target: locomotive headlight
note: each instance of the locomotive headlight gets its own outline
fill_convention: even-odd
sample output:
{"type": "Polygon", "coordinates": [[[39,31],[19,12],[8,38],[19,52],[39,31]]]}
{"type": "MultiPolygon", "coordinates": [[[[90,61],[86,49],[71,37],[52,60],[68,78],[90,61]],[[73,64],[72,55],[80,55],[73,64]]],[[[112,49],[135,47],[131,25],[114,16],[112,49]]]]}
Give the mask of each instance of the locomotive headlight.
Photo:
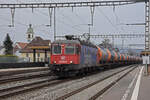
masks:
{"type": "Polygon", "coordinates": [[[56,63],[56,61],[53,62],[56,63]]]}
{"type": "Polygon", "coordinates": [[[71,65],[73,62],[74,61],[70,61],[71,65]]]}

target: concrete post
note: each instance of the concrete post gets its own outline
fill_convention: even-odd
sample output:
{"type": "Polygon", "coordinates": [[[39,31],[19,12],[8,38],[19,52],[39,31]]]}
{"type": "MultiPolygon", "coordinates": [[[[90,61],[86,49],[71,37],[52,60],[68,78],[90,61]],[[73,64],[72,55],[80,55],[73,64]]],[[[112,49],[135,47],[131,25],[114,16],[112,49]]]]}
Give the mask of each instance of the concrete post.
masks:
{"type": "Polygon", "coordinates": [[[33,62],[36,62],[36,51],[37,50],[33,49],[33,62]]]}
{"type": "Polygon", "coordinates": [[[47,62],[47,50],[45,50],[45,62],[47,62]]]}

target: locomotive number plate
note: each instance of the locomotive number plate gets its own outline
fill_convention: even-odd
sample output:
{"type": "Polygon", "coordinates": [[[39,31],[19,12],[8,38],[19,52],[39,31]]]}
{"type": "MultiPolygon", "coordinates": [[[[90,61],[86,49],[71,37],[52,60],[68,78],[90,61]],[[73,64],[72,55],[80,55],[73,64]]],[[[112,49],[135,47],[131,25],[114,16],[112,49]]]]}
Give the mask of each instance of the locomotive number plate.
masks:
{"type": "Polygon", "coordinates": [[[61,56],[61,60],[65,60],[65,56],[61,56]]]}

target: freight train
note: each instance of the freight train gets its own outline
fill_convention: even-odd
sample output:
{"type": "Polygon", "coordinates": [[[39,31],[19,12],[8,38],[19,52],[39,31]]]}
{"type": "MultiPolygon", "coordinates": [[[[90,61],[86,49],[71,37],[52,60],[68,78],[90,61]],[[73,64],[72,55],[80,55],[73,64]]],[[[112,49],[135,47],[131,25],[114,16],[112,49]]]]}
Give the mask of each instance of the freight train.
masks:
{"type": "Polygon", "coordinates": [[[51,45],[51,64],[50,68],[55,75],[62,77],[73,76],[87,73],[88,72],[92,71],[106,67],[111,67],[125,65],[140,63],[142,60],[140,57],[121,54],[120,53],[113,50],[110,50],[106,48],[102,48],[95,45],[90,42],[84,41],[79,40],[81,39],[68,38],[65,40],[58,40],[54,41],[51,45]]]}

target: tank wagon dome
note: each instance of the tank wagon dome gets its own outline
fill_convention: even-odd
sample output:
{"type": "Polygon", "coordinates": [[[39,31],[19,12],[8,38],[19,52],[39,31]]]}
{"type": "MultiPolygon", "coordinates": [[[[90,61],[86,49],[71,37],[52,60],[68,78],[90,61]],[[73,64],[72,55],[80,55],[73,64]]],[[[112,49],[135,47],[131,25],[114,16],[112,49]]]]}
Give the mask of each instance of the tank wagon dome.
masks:
{"type": "Polygon", "coordinates": [[[120,54],[120,61],[123,61],[123,56],[124,55],[120,54]]]}
{"type": "Polygon", "coordinates": [[[110,50],[106,48],[105,50],[106,50],[108,57],[107,61],[109,62],[111,59],[112,54],[111,54],[110,50]]]}
{"type": "Polygon", "coordinates": [[[129,60],[129,56],[127,55],[126,54],[127,58],[127,62],[129,60]]]}
{"type": "Polygon", "coordinates": [[[125,53],[123,56],[124,57],[124,61],[128,60],[127,59],[127,57],[125,53]]]}
{"type": "Polygon", "coordinates": [[[116,51],[114,49],[113,51],[115,55],[115,56],[114,60],[116,61],[120,60],[118,59],[119,57],[116,51]]]}
{"type": "Polygon", "coordinates": [[[108,60],[109,55],[108,54],[106,48],[102,48],[98,46],[97,45],[98,51],[98,56],[99,54],[98,59],[98,61],[101,63],[107,62],[108,60]]]}
{"type": "Polygon", "coordinates": [[[120,61],[120,53],[115,51],[117,55],[117,61],[120,61]]]}
{"type": "Polygon", "coordinates": [[[98,59],[101,60],[103,55],[103,52],[101,48],[97,46],[98,50],[98,59]]]}
{"type": "Polygon", "coordinates": [[[111,61],[117,61],[118,57],[117,53],[113,50],[109,49],[109,50],[111,54],[111,61]]]}

